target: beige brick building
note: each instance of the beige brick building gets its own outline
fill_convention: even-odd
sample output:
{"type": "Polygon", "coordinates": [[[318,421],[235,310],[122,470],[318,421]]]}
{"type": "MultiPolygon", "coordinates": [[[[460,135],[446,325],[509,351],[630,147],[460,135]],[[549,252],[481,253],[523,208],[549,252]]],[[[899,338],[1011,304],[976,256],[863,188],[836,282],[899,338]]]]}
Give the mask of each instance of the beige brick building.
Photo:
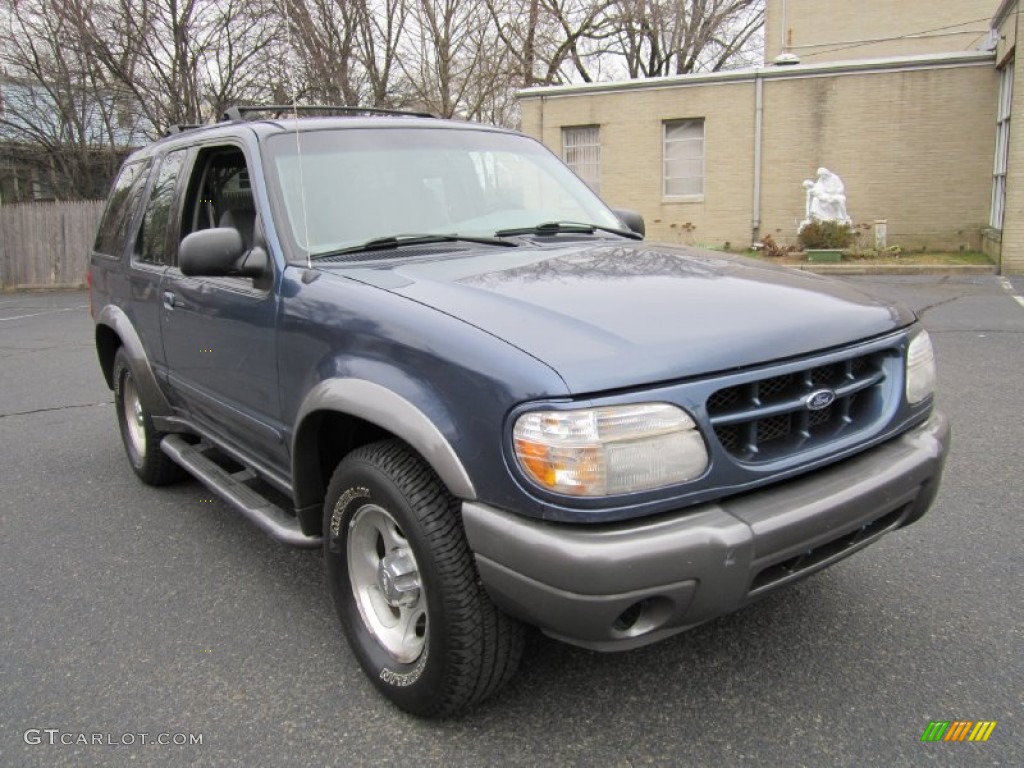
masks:
{"type": "Polygon", "coordinates": [[[886,221],[887,242],[908,249],[985,249],[1000,259],[1003,272],[1024,273],[1024,120],[1010,121],[1011,112],[1024,116],[1024,89],[1011,90],[1018,16],[1015,0],[993,7],[998,0],[921,0],[838,2],[831,0],[768,0],[766,57],[773,59],[784,47],[801,57],[802,64],[732,72],[526,90],[521,93],[523,129],[557,151],[614,206],[638,209],[645,217],[651,239],[742,249],[770,234],[781,243],[794,243],[797,225],[805,214],[804,182],[822,165],[844,178],[850,216],[872,239],[875,221],[886,221]],[[849,58],[860,49],[876,51],[881,57],[849,58]]]}
{"type": "Polygon", "coordinates": [[[805,64],[906,55],[916,55],[971,50],[981,47],[989,34],[991,20],[998,0],[769,0],[766,5],[765,36],[765,62],[771,62],[783,51],[795,53],[805,64]]]}
{"type": "Polygon", "coordinates": [[[1019,0],[1004,0],[992,22],[998,37],[995,63],[999,77],[997,142],[991,228],[985,233],[990,252],[998,254],[1003,274],[1024,274],[1024,70],[1024,54],[1019,58],[1015,56],[1016,41],[1022,34],[1019,0]]]}

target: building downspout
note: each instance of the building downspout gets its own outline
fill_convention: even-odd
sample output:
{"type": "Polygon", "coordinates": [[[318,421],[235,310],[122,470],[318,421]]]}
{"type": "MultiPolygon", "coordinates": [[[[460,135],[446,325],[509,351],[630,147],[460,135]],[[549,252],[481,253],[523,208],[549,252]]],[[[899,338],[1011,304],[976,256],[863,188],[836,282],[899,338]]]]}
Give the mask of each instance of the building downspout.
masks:
{"type": "MultiPolygon", "coordinates": [[[[544,144],[546,139],[545,132],[545,117],[546,97],[541,94],[540,101],[540,124],[539,128],[540,140],[544,144]]],[[[562,156],[560,151],[560,157],[562,156]]]]}
{"type": "MultiPolygon", "coordinates": [[[[1006,229],[1006,190],[1004,186],[1003,222],[1000,231],[998,275],[1009,275],[1005,265],[1006,249],[1006,239],[1004,234],[1006,229]]],[[[1016,49],[1021,40],[1021,22],[1020,3],[1018,2],[1015,9],[1015,36],[1013,60],[1003,66],[1013,66],[1015,79],[1013,87],[1014,91],[1018,87],[1016,81],[1016,70],[1018,53],[1016,49]]],[[[1009,177],[1011,150],[1014,146],[1012,125],[1013,115],[1013,93],[1011,90],[1010,99],[1010,112],[1011,128],[1008,132],[1007,141],[1007,180],[1009,177]]]]}
{"type": "Polygon", "coordinates": [[[753,185],[752,226],[752,244],[759,242],[760,238],[761,218],[761,169],[763,108],[763,79],[759,73],[755,73],[755,112],[754,135],[753,185]]]}

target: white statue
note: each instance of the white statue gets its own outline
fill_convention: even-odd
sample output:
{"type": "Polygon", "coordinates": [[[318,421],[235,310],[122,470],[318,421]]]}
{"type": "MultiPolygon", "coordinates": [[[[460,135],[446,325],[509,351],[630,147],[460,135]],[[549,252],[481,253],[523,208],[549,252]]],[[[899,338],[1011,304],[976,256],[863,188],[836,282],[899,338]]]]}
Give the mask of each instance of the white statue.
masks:
{"type": "Polygon", "coordinates": [[[846,204],[845,187],[840,177],[823,167],[817,170],[817,180],[804,180],[803,185],[806,191],[805,218],[800,224],[798,232],[812,221],[835,221],[841,224],[851,225],[852,221],[847,213],[846,204]]]}

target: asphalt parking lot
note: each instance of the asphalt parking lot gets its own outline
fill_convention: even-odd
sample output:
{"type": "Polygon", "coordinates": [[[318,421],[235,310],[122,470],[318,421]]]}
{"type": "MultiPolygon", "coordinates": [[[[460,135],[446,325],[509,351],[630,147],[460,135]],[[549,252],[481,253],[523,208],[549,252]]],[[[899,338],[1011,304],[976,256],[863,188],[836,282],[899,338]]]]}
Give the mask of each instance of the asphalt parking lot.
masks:
{"type": "Polygon", "coordinates": [[[318,552],[289,550],[274,543],[192,481],[159,490],[139,484],[123,456],[111,400],[95,361],[86,293],[1,295],[0,309],[0,765],[236,765],[811,766],[1024,765],[1024,374],[1024,305],[1010,293],[1024,294],[1024,282],[982,278],[868,277],[847,279],[919,310],[935,341],[940,369],[940,406],[954,422],[954,444],[943,489],[931,515],[837,566],[757,604],[651,648],[605,656],[534,637],[518,678],[501,695],[460,719],[433,723],[405,716],[376,695],[346,646],[327,596],[318,552]],[[997,721],[987,743],[922,743],[921,734],[931,720],[997,721]],[[202,738],[200,744],[141,744],[146,741],[202,738]]]}

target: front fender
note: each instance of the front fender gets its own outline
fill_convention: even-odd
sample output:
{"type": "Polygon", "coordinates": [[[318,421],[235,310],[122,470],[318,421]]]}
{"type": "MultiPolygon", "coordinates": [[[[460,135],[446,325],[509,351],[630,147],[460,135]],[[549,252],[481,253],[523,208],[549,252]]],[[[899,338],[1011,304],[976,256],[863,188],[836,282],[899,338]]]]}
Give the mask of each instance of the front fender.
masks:
{"type": "Polygon", "coordinates": [[[434,470],[452,493],[465,501],[477,499],[474,486],[461,461],[448,441],[433,422],[414,404],[392,391],[376,383],[361,379],[331,379],[320,382],[308,393],[299,409],[292,445],[292,473],[296,506],[301,509],[318,503],[317,492],[319,467],[315,458],[317,446],[307,433],[313,413],[326,411],[353,416],[371,423],[393,434],[413,447],[434,470]]]}
{"type": "MultiPolygon", "coordinates": [[[[118,337],[129,361],[142,402],[151,416],[173,416],[173,409],[158,384],[140,338],[127,314],[117,306],[108,304],[101,310],[96,319],[97,330],[101,325],[111,329],[118,337]]],[[[102,347],[97,343],[105,376],[109,376],[107,364],[111,364],[115,350],[110,353],[110,361],[104,360],[102,347]]]]}

